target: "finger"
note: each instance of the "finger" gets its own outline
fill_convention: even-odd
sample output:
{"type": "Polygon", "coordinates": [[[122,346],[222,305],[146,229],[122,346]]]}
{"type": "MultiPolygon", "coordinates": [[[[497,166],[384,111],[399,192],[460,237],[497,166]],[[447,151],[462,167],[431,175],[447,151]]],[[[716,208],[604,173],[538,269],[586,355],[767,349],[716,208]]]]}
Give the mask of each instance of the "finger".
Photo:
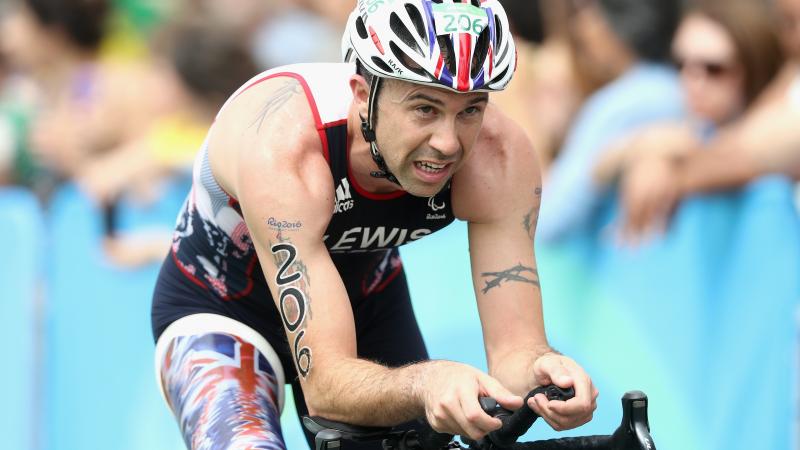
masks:
{"type": "Polygon", "coordinates": [[[659,198],[659,194],[655,193],[647,198],[647,203],[645,207],[642,226],[643,226],[643,231],[646,235],[657,234],[658,230],[658,224],[662,214],[661,201],[659,198]]]}
{"type": "Polygon", "coordinates": [[[641,210],[640,200],[637,194],[632,192],[628,189],[626,189],[623,207],[623,234],[625,237],[626,242],[631,242],[639,235],[641,210]]]}
{"type": "Polygon", "coordinates": [[[574,386],[574,380],[569,370],[563,363],[566,358],[553,355],[546,355],[537,359],[534,368],[536,379],[541,385],[554,384],[559,387],[564,388],[568,388],[574,386]]]}
{"type": "Polygon", "coordinates": [[[593,413],[594,394],[596,390],[593,385],[588,375],[576,364],[568,360],[570,375],[574,381],[575,396],[567,401],[550,401],[547,406],[556,414],[563,416],[584,416],[593,413]]]}
{"type": "Polygon", "coordinates": [[[591,420],[595,407],[591,407],[588,412],[584,413],[570,414],[564,415],[554,410],[553,405],[566,403],[561,401],[549,401],[543,396],[536,398],[531,398],[539,414],[553,429],[560,431],[577,427],[582,425],[591,420]]]}
{"type": "Polygon", "coordinates": [[[567,428],[565,426],[562,422],[562,418],[554,414],[550,409],[548,405],[548,401],[543,394],[537,394],[536,396],[532,397],[528,400],[528,406],[532,409],[556,431],[561,431],[567,428]]]}
{"type": "Polygon", "coordinates": [[[498,419],[490,416],[480,407],[477,397],[470,395],[464,395],[461,399],[461,406],[462,412],[465,422],[462,427],[468,434],[469,437],[476,440],[481,438],[491,431],[497,430],[502,426],[502,422],[498,419]]]}
{"type": "Polygon", "coordinates": [[[494,398],[497,403],[504,408],[511,410],[515,410],[519,408],[523,405],[523,398],[514,394],[503,386],[499,381],[492,377],[484,374],[479,380],[481,384],[481,394],[494,398]]]}

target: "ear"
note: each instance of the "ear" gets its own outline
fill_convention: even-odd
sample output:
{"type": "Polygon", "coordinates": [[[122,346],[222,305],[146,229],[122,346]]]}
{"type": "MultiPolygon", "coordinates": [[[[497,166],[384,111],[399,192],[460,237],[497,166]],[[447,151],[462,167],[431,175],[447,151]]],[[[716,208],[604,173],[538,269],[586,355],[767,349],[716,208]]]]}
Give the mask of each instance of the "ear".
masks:
{"type": "Polygon", "coordinates": [[[369,87],[365,79],[361,75],[355,74],[350,77],[349,83],[353,96],[353,100],[361,117],[367,117],[368,111],[369,91],[369,87]]]}

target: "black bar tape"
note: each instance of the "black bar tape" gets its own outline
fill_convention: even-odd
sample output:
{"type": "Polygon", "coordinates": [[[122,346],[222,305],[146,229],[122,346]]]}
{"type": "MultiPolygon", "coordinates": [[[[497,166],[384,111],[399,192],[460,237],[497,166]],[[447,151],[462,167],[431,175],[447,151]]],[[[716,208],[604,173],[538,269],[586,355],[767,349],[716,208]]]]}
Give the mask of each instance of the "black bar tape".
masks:
{"type": "Polygon", "coordinates": [[[514,444],[511,448],[513,450],[612,450],[612,437],[609,435],[601,435],[597,436],[575,437],[514,444]]]}

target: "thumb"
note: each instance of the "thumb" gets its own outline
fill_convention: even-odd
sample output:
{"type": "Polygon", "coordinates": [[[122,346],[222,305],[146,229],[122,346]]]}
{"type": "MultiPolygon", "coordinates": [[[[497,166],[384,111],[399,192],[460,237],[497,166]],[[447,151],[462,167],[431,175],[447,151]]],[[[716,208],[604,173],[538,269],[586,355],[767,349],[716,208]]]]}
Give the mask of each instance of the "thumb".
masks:
{"type": "Polygon", "coordinates": [[[559,358],[548,355],[544,355],[536,360],[534,367],[534,373],[537,383],[543,386],[553,384],[562,388],[567,388],[573,386],[574,381],[568,370],[559,358]]]}
{"type": "Polygon", "coordinates": [[[503,386],[499,381],[485,374],[480,380],[481,386],[481,391],[487,395],[495,399],[499,405],[506,409],[513,410],[519,409],[523,404],[523,398],[514,394],[503,386]]]}

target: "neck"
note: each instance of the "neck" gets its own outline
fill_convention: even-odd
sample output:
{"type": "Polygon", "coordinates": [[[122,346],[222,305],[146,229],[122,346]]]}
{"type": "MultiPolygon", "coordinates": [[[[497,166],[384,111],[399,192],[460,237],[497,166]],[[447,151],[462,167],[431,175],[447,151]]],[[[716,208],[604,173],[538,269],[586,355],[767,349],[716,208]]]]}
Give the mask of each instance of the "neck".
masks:
{"type": "Polygon", "coordinates": [[[398,190],[399,186],[384,178],[377,178],[370,175],[370,173],[378,169],[371,155],[370,145],[364,138],[361,131],[361,121],[355,106],[351,104],[350,110],[348,114],[348,132],[349,152],[348,159],[351,170],[354,177],[359,186],[371,193],[390,193],[398,190]]]}

